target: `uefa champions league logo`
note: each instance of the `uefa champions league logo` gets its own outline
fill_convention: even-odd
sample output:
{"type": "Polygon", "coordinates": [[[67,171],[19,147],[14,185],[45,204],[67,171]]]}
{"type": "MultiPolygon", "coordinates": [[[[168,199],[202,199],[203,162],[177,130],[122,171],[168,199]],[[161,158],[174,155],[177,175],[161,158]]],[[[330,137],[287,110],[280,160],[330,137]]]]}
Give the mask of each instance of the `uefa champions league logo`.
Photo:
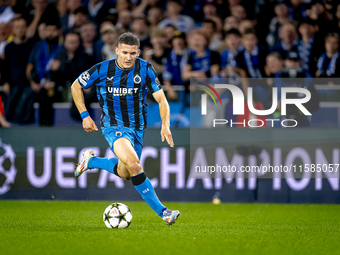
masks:
{"type": "Polygon", "coordinates": [[[82,77],[84,81],[86,81],[90,79],[90,76],[89,71],[88,73],[87,71],[83,73],[82,77]]]}
{"type": "Polygon", "coordinates": [[[1,148],[5,151],[4,154],[0,155],[0,175],[4,175],[5,176],[5,180],[3,184],[0,188],[0,195],[4,194],[10,190],[10,185],[14,183],[17,171],[15,167],[15,158],[16,156],[10,144],[3,144],[0,138],[0,150],[1,150],[1,148]],[[6,159],[9,159],[10,163],[10,165],[9,169],[5,169],[3,165],[6,159]]]}

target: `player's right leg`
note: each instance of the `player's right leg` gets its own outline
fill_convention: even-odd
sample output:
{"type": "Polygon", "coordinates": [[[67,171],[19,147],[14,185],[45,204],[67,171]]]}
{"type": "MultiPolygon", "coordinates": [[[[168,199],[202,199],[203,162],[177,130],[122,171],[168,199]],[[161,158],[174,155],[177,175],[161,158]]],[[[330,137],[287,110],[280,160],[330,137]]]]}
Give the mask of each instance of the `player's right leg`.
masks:
{"type": "Polygon", "coordinates": [[[81,176],[84,172],[90,170],[89,163],[90,159],[96,157],[93,151],[94,150],[89,149],[83,152],[81,161],[77,165],[74,172],[74,176],[77,177],[81,176]]]}
{"type": "Polygon", "coordinates": [[[79,177],[80,176],[86,171],[88,171],[94,168],[96,168],[103,169],[124,179],[130,180],[130,175],[125,165],[117,158],[119,157],[111,158],[102,158],[96,157],[92,149],[87,149],[89,150],[84,151],[81,162],[78,164],[76,168],[74,173],[75,177],[79,177]]]}
{"type": "MultiPolygon", "coordinates": [[[[96,157],[92,149],[87,149],[89,150],[84,151],[82,158],[80,162],[77,166],[74,173],[75,177],[81,176],[83,172],[96,168],[103,169],[111,173],[121,177],[125,179],[129,179],[129,173],[123,163],[119,161],[118,157],[108,158],[102,158],[96,157]]],[[[116,127],[104,128],[102,127],[103,134],[105,138],[108,142],[112,151],[113,151],[113,144],[116,140],[122,136],[123,132],[119,131],[116,127]]]]}

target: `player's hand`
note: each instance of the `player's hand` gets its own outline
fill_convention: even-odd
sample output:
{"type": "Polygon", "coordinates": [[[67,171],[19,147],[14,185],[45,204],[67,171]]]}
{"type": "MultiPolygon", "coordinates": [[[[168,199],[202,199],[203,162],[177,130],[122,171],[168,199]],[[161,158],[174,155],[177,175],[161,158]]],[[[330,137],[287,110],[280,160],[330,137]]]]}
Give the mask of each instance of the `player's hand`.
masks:
{"type": "Polygon", "coordinates": [[[161,136],[162,142],[164,142],[166,138],[167,143],[171,146],[169,147],[174,147],[174,144],[172,136],[170,129],[168,125],[162,125],[161,132],[161,136]]]}
{"type": "Polygon", "coordinates": [[[83,127],[86,132],[91,133],[95,131],[98,131],[98,129],[95,123],[90,116],[89,116],[84,119],[83,120],[82,125],[83,123],[83,127]]]}

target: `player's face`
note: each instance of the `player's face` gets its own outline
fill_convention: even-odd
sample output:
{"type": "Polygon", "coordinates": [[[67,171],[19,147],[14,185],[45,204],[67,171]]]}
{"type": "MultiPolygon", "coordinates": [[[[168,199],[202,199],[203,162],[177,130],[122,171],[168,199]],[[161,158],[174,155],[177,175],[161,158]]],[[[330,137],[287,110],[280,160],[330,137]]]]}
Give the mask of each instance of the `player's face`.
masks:
{"type": "Polygon", "coordinates": [[[119,66],[125,69],[125,68],[129,68],[133,67],[136,59],[139,56],[140,52],[137,45],[131,45],[123,44],[119,44],[117,48],[116,47],[116,52],[118,56],[118,60],[117,58],[118,64],[119,66]]]}

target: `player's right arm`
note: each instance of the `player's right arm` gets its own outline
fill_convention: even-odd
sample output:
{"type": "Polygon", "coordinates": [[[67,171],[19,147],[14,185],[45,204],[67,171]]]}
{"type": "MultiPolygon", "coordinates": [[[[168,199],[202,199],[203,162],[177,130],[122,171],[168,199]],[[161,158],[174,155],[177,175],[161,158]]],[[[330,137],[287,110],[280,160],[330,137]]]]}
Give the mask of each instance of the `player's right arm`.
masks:
{"type": "MultiPolygon", "coordinates": [[[[94,82],[96,82],[99,77],[96,65],[89,70],[81,74],[78,79],[75,80],[71,87],[72,96],[76,106],[80,114],[81,113],[87,110],[85,104],[82,87],[83,88],[88,88],[92,86],[94,82]]],[[[94,122],[90,116],[89,116],[85,118],[84,118],[82,123],[83,127],[86,132],[90,133],[94,131],[97,131],[98,129],[94,122]]]]}
{"type": "MultiPolygon", "coordinates": [[[[82,88],[79,83],[78,79],[76,79],[71,87],[72,96],[76,106],[80,114],[81,113],[87,110],[84,102],[84,98],[82,88]]],[[[86,132],[90,133],[94,131],[97,131],[98,129],[94,122],[90,116],[89,116],[85,118],[84,118],[82,123],[83,127],[86,132]]]]}

